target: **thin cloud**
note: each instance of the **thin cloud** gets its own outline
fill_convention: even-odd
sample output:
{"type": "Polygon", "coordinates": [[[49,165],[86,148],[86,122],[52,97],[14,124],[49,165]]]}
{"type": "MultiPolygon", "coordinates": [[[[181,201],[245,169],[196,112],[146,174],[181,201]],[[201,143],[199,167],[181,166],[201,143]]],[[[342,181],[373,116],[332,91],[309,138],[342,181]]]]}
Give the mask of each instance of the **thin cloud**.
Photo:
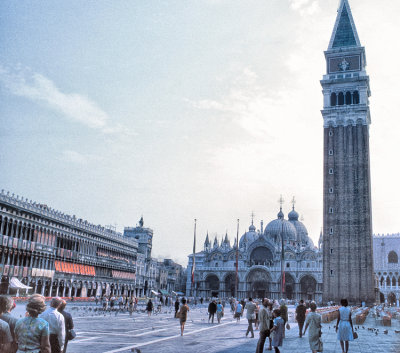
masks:
{"type": "Polygon", "coordinates": [[[290,0],[290,6],[294,11],[298,11],[299,12],[301,16],[307,16],[312,15],[319,11],[320,9],[318,0],[290,0]]]}
{"type": "Polygon", "coordinates": [[[0,66],[0,81],[5,88],[12,94],[29,99],[32,101],[44,104],[49,108],[60,113],[67,119],[84,125],[90,128],[97,129],[107,134],[126,131],[122,125],[117,124],[113,124],[108,114],[101,109],[96,103],[84,95],[73,93],[65,93],[60,90],[53,81],[38,73],[33,73],[28,70],[20,70],[16,72],[12,72],[0,66]]]}
{"type": "Polygon", "coordinates": [[[75,164],[81,164],[81,165],[85,164],[90,161],[97,160],[101,159],[100,158],[94,155],[89,154],[85,154],[72,150],[64,150],[62,153],[62,159],[68,162],[71,162],[75,164]]]}

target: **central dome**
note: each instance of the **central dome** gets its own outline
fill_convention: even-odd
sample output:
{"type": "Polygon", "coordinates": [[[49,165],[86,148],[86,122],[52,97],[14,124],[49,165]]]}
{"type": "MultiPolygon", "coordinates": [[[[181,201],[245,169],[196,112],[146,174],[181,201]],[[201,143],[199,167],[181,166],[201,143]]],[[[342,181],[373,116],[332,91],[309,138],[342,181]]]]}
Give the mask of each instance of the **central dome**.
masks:
{"type": "Polygon", "coordinates": [[[272,238],[275,242],[279,242],[281,238],[281,234],[282,234],[284,241],[296,241],[297,235],[296,229],[292,223],[284,219],[284,215],[281,209],[278,215],[278,219],[272,221],[266,226],[264,234],[268,238],[272,238]]]}

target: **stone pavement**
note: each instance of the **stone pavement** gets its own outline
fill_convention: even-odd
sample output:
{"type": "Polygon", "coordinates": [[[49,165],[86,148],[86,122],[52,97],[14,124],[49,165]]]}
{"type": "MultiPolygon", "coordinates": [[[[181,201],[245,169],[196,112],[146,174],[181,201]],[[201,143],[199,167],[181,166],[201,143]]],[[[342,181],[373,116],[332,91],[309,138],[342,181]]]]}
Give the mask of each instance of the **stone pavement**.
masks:
{"type": "MultiPolygon", "coordinates": [[[[144,313],[134,313],[132,317],[127,314],[101,314],[80,310],[69,310],[73,314],[76,331],[78,335],[76,339],[68,343],[68,353],[106,353],[129,352],[133,349],[138,348],[144,353],[156,352],[161,353],[171,352],[176,353],[236,353],[255,352],[259,332],[255,331],[255,338],[246,338],[245,333],[248,321],[243,318],[239,324],[234,321],[230,312],[226,312],[221,324],[209,324],[206,308],[192,308],[189,314],[184,336],[180,336],[179,321],[173,318],[172,312],[166,310],[160,314],[149,317],[144,313]]],[[[400,327],[390,327],[387,335],[383,334],[384,327],[379,327],[380,331],[377,336],[366,329],[374,326],[374,319],[368,319],[364,325],[365,329],[358,329],[359,339],[351,342],[349,353],[400,353],[400,333],[393,332],[400,327]]],[[[298,329],[296,323],[291,323],[291,330],[287,331],[286,338],[281,349],[281,353],[309,353],[308,337],[298,338],[298,329]]],[[[323,324],[323,332],[324,352],[331,353],[341,353],[340,345],[336,338],[333,324],[323,324]]]]}

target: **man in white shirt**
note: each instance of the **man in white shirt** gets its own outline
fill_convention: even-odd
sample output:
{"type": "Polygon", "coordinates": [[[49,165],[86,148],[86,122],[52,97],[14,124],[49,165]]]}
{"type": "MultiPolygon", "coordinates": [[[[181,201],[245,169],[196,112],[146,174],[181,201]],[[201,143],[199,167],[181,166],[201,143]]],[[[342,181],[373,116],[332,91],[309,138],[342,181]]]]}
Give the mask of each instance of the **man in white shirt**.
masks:
{"type": "Polygon", "coordinates": [[[63,347],[65,340],[65,324],[63,315],[56,309],[61,305],[62,301],[60,297],[54,297],[51,301],[50,306],[47,310],[40,315],[40,319],[41,318],[45,320],[49,323],[50,342],[51,348],[51,353],[62,353],[63,347]]]}
{"type": "Polygon", "coordinates": [[[248,321],[248,327],[246,333],[246,338],[250,332],[251,334],[251,338],[254,338],[253,323],[254,322],[255,322],[256,315],[255,314],[256,306],[253,302],[252,298],[249,298],[249,300],[247,304],[246,305],[247,313],[246,317],[248,321]]]}

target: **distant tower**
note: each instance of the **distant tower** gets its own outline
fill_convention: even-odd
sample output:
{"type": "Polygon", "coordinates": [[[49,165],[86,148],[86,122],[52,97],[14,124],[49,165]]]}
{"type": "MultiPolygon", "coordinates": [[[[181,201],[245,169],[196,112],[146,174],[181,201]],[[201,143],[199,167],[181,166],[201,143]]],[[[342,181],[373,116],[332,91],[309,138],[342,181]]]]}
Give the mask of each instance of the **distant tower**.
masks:
{"type": "Polygon", "coordinates": [[[324,121],[324,176],[323,245],[323,300],[339,302],[341,298],[347,298],[352,303],[374,303],[374,279],[373,270],[371,196],[369,142],[369,130],[370,120],[369,98],[370,94],[369,77],[365,72],[366,63],[365,48],[361,46],[353,19],[348,0],[341,0],[335,25],[328,49],[325,53],[328,71],[321,82],[323,88],[324,106],[322,113],[324,121]]]}

